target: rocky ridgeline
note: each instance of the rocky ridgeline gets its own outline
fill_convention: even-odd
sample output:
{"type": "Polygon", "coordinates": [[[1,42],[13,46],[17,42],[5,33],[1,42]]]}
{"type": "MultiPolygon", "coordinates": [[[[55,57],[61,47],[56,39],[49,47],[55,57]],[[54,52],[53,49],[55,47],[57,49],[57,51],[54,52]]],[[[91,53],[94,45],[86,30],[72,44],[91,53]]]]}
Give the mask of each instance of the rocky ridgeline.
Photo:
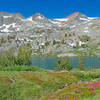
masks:
{"type": "Polygon", "coordinates": [[[86,16],[79,12],[76,12],[69,16],[64,18],[54,19],[49,19],[38,13],[28,18],[24,18],[21,14],[15,13],[11,14],[11,13],[4,12],[0,12],[0,51],[6,50],[10,48],[14,48],[18,47],[27,43],[30,43],[32,47],[33,53],[33,54],[40,53],[45,53],[63,51],[67,51],[71,50],[75,47],[80,47],[82,48],[88,45],[97,44],[99,44],[100,42],[100,18],[91,18],[86,16]]]}

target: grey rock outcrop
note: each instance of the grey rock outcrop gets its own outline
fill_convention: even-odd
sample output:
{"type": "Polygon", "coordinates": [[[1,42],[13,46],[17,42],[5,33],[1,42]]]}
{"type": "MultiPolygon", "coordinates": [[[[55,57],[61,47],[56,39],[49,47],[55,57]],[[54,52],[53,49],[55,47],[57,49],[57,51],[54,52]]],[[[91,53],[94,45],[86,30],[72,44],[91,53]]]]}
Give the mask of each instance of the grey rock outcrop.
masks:
{"type": "Polygon", "coordinates": [[[68,17],[56,19],[49,19],[38,13],[28,18],[25,18],[21,15],[17,13],[13,14],[5,12],[0,12],[0,51],[2,50],[6,50],[13,47],[14,48],[18,47],[27,43],[30,43],[32,47],[33,53],[33,54],[40,53],[58,52],[61,51],[68,51],[73,49],[73,47],[80,46],[80,47],[84,45],[98,44],[100,40],[100,18],[93,18],[88,17],[83,14],[79,12],[74,13],[68,17]]]}

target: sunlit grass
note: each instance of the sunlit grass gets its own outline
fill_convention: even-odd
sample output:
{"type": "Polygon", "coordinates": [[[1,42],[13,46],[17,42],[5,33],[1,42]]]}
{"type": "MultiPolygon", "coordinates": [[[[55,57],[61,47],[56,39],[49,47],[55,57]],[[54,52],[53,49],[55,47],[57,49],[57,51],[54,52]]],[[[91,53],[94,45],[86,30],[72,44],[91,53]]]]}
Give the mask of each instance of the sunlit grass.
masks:
{"type": "MultiPolygon", "coordinates": [[[[34,71],[29,70],[31,71],[0,71],[0,100],[5,100],[3,99],[10,100],[42,100],[62,100],[60,99],[64,96],[70,98],[71,94],[72,95],[75,96],[79,96],[79,94],[75,92],[71,93],[72,90],[78,86],[77,82],[83,82],[81,86],[82,86],[85,84],[84,81],[92,81],[92,80],[96,81],[100,81],[100,69],[87,69],[82,71],[78,69],[73,69],[70,71],[60,71],[56,72],[56,71],[42,69],[36,68],[34,67],[35,70],[31,69],[34,71]],[[60,95],[60,98],[57,97],[60,95]],[[47,99],[48,97],[51,99],[47,99]],[[64,87],[67,86],[68,84],[68,87],[64,87]],[[47,98],[46,99],[42,99],[45,98],[47,98]]],[[[88,94],[87,88],[83,88],[83,87],[79,89],[82,89],[84,94],[84,98],[82,97],[79,99],[77,100],[99,100],[98,97],[99,99],[100,88],[96,88],[96,94],[92,96],[92,95],[87,96],[86,94],[88,94]]],[[[22,67],[26,69],[28,66],[26,67],[22,67]]],[[[62,99],[65,100],[67,99],[62,99]]],[[[68,99],[70,100],[72,99],[68,99]]]]}

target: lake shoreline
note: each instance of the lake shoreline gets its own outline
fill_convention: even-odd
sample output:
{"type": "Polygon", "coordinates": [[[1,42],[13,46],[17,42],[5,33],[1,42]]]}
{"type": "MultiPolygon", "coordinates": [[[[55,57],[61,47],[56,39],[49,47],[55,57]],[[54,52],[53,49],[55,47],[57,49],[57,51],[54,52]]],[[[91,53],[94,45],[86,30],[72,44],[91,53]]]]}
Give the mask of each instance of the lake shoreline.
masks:
{"type": "Polygon", "coordinates": [[[56,56],[60,58],[61,57],[74,57],[78,56],[78,55],[71,53],[63,53],[56,56]]]}

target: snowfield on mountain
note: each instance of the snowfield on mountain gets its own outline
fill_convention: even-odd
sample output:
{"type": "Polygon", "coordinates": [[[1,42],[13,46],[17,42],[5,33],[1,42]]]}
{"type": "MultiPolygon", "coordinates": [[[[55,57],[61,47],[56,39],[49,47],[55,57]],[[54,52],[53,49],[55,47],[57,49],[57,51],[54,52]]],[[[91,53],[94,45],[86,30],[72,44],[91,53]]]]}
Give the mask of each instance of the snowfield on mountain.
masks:
{"type": "Polygon", "coordinates": [[[79,12],[76,12],[69,16],[64,18],[50,19],[45,17],[39,13],[37,13],[28,18],[26,18],[20,14],[16,13],[14,13],[0,12],[0,51],[4,51],[9,49],[19,47],[26,44],[26,43],[30,43],[32,47],[33,54],[41,53],[44,54],[54,52],[64,52],[72,50],[75,48],[86,49],[84,48],[96,46],[96,48],[99,48],[100,46],[100,18],[98,17],[88,17],[83,14],[79,12]]]}

